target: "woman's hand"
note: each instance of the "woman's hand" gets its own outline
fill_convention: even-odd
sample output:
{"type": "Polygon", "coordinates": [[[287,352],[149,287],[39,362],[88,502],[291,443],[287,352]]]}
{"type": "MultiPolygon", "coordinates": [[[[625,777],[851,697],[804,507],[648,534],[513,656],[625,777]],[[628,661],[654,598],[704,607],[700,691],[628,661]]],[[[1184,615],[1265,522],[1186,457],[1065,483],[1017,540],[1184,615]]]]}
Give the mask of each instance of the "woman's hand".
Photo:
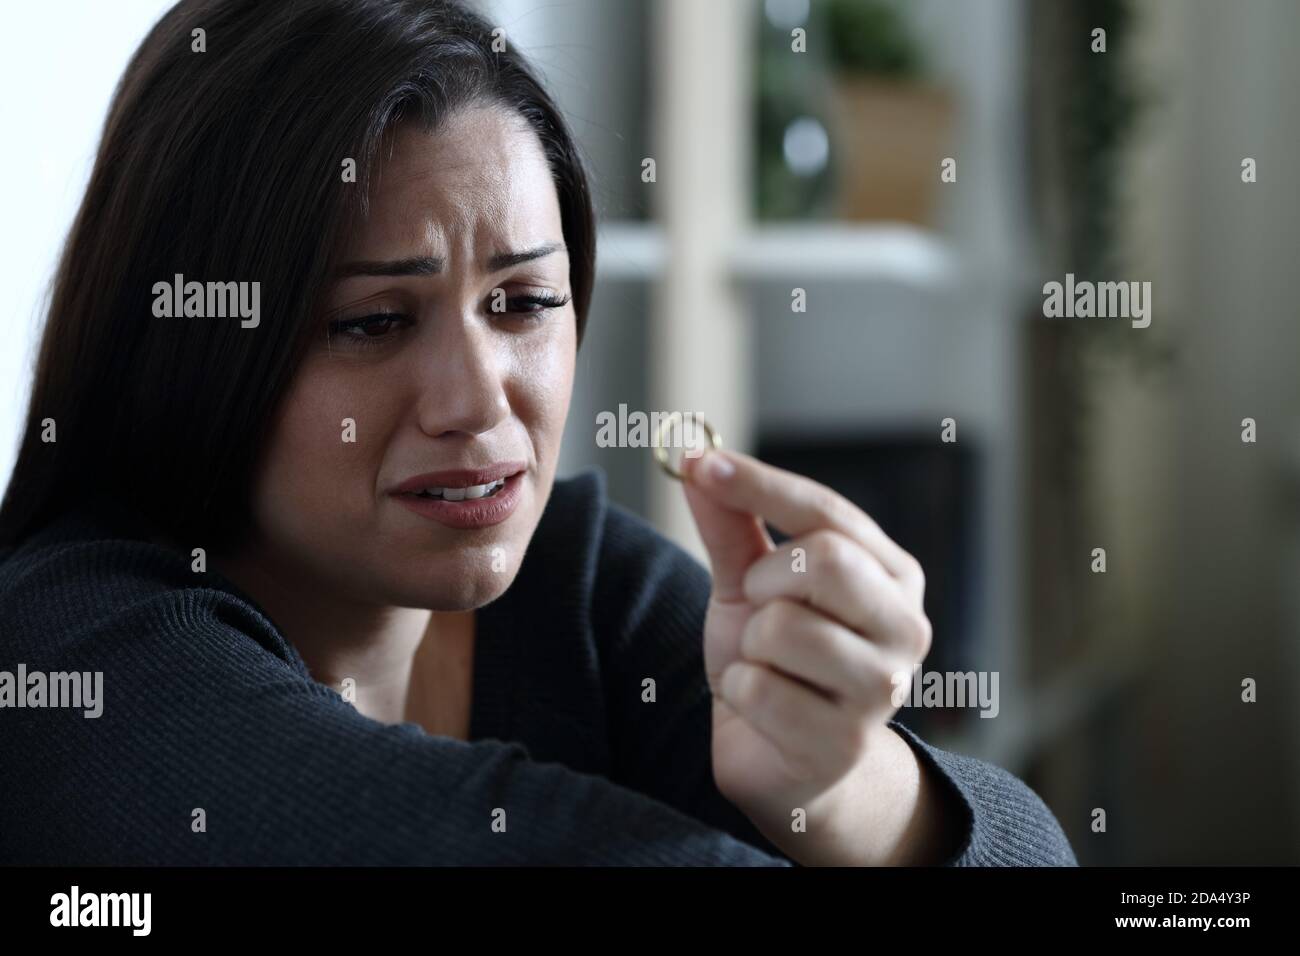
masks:
{"type": "Polygon", "coordinates": [[[712,761],[716,785],[783,853],[804,864],[937,863],[954,834],[937,792],[907,743],[887,726],[913,676],[931,646],[931,626],[923,610],[924,576],[919,564],[862,511],[828,487],[736,452],[712,451],[683,461],[687,498],[709,556],[714,581],[703,634],[707,679],[713,695],[712,761]],[[761,518],[791,537],[777,549],[761,518]],[[806,829],[798,827],[801,809],[806,829]]]}

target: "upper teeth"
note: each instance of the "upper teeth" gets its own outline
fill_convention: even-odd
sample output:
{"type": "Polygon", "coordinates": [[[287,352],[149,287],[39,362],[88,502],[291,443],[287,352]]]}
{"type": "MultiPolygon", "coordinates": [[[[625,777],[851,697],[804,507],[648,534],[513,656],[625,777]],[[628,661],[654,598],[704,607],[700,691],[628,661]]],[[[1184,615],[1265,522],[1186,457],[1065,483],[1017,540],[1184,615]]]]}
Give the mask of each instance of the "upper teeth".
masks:
{"type": "Polygon", "coordinates": [[[449,501],[456,501],[480,498],[495,491],[504,485],[504,479],[499,479],[487,484],[453,488],[431,487],[424,489],[420,494],[437,497],[441,497],[449,501]]]}

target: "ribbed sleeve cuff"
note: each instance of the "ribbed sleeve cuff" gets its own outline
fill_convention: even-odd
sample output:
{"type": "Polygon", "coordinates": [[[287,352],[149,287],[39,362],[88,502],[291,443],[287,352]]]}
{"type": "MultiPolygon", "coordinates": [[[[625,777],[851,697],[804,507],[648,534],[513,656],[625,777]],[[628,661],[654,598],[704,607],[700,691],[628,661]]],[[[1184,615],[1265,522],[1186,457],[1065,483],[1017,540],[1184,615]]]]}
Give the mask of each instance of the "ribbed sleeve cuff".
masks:
{"type": "Polygon", "coordinates": [[[999,767],[973,758],[941,750],[928,744],[895,719],[888,725],[907,741],[923,764],[942,782],[954,806],[962,815],[961,828],[963,835],[957,850],[943,866],[1078,866],[1077,859],[1056,818],[1038,795],[1014,775],[999,767]]]}

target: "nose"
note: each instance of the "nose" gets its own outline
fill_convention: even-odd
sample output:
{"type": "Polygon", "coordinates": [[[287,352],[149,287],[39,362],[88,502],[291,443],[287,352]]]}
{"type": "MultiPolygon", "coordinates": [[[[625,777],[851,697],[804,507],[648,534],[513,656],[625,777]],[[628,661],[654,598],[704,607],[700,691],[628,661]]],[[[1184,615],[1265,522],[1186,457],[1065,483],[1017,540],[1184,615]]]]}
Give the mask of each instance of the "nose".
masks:
{"type": "Polygon", "coordinates": [[[429,354],[419,363],[420,387],[418,418],[420,429],[431,438],[456,433],[474,436],[488,432],[509,416],[510,410],[505,377],[508,365],[492,332],[472,314],[467,314],[459,321],[435,322],[439,331],[429,339],[429,354]]]}

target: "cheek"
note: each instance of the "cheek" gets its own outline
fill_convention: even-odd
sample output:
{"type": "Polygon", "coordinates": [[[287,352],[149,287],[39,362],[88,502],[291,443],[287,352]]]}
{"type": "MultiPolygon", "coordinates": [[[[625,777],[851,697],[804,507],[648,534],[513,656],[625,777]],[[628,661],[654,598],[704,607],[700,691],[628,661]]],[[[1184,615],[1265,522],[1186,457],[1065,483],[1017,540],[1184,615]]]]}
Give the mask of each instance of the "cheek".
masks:
{"type": "Polygon", "coordinates": [[[319,539],[329,536],[330,529],[346,527],[350,516],[362,517],[371,508],[375,492],[372,478],[377,472],[371,449],[382,447],[383,389],[360,389],[354,380],[305,365],[280,411],[259,490],[259,508],[264,526],[296,539],[319,539]]]}
{"type": "Polygon", "coordinates": [[[566,332],[552,337],[545,345],[530,352],[520,372],[521,391],[526,397],[526,413],[520,412],[533,436],[539,457],[545,465],[554,465],[571,399],[575,368],[575,336],[570,316],[566,332]]]}

